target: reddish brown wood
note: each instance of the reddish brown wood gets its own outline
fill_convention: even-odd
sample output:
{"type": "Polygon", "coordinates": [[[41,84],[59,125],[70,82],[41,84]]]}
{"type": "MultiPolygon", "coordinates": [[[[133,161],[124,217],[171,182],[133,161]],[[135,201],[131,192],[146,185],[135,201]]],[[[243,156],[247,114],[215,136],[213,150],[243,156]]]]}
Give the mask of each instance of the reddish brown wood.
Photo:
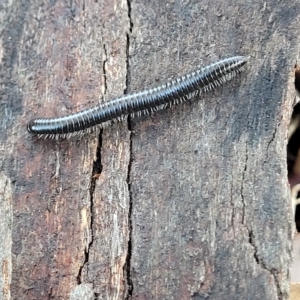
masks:
{"type": "MultiPolygon", "coordinates": [[[[127,5],[118,1],[87,2],[82,1],[70,3],[59,1],[21,1],[5,8],[6,26],[2,37],[3,45],[3,60],[7,73],[1,71],[6,77],[6,90],[2,93],[7,99],[2,111],[5,131],[1,141],[7,150],[4,157],[5,167],[3,176],[8,177],[6,186],[12,186],[13,217],[13,228],[6,239],[12,238],[13,242],[9,261],[12,265],[10,291],[12,299],[68,299],[80,283],[85,284],[85,269],[88,262],[91,269],[95,268],[103,276],[96,279],[95,291],[112,284],[111,274],[116,260],[122,272],[118,272],[116,282],[124,277],[122,269],[127,252],[128,229],[127,225],[128,214],[126,206],[119,217],[120,223],[125,223],[125,232],[120,229],[119,242],[121,247],[109,261],[111,243],[103,239],[102,244],[97,255],[90,257],[89,251],[93,249],[99,236],[94,237],[93,226],[99,222],[109,223],[111,206],[107,198],[95,199],[95,180],[91,177],[100,170],[100,157],[97,158],[97,147],[99,147],[99,138],[97,134],[79,141],[64,141],[38,140],[28,135],[25,125],[28,119],[38,116],[55,116],[67,114],[88,107],[124,92],[126,76],[126,48],[129,25],[127,5]],[[98,213],[98,202],[106,207],[107,215],[101,216],[102,211],[98,213]]],[[[108,161],[118,161],[122,159],[124,163],[115,165],[114,172],[127,174],[126,157],[130,154],[125,146],[121,159],[119,151],[114,157],[113,153],[106,157],[108,161]]],[[[120,145],[127,142],[119,138],[112,128],[112,138],[102,143],[109,147],[114,147],[116,139],[120,145]]],[[[117,203],[118,193],[122,195],[124,188],[112,182],[115,187],[115,194],[110,203],[117,203]]],[[[120,293],[124,294],[124,280],[113,284],[118,287],[120,293]]],[[[128,130],[120,127],[120,135],[126,138],[128,130]]],[[[110,228],[102,228],[102,234],[109,236],[111,232],[110,228]]],[[[108,298],[115,293],[111,287],[106,294],[108,298]]],[[[115,177],[114,181],[120,184],[121,178],[115,177]]],[[[6,199],[7,207],[10,201],[6,199]]]]}
{"type": "Polygon", "coordinates": [[[286,165],[286,143],[287,129],[294,99],[294,65],[298,54],[297,42],[300,6],[295,0],[287,4],[276,1],[262,2],[228,1],[92,1],[22,1],[3,3],[0,12],[1,110],[0,161],[2,167],[0,173],[0,298],[9,299],[288,299],[292,232],[291,212],[286,165]],[[72,113],[129,92],[144,89],[191,70],[197,65],[210,63],[237,54],[251,56],[246,72],[242,76],[198,100],[147,116],[129,119],[79,140],[55,141],[32,138],[26,131],[27,120],[37,116],[58,116],[72,113]]]}

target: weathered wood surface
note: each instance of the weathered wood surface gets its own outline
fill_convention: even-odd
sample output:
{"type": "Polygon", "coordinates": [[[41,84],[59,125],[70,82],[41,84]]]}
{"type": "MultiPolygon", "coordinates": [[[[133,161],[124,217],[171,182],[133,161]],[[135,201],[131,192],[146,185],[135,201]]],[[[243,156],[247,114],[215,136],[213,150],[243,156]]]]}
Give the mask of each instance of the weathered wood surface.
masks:
{"type": "Polygon", "coordinates": [[[288,299],[292,230],[291,215],[286,166],[286,143],[287,129],[294,99],[293,70],[298,54],[300,4],[291,0],[288,5],[283,1],[171,1],[60,1],[14,0],[0,3],[1,116],[0,225],[0,299],[273,299],[288,299]],[[191,70],[196,66],[237,54],[251,56],[246,72],[240,77],[201,99],[141,118],[131,118],[78,141],[37,140],[26,133],[26,121],[35,116],[57,116],[71,113],[128,92],[144,89],[191,70]]]}

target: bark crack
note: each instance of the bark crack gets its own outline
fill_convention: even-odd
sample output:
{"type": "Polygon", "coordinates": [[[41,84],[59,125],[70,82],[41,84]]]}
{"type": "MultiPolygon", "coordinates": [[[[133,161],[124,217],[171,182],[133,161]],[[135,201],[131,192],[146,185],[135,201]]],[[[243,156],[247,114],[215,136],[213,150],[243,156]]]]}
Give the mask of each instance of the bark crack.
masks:
{"type": "Polygon", "coordinates": [[[106,71],[107,57],[107,53],[106,46],[107,45],[103,44],[103,50],[105,58],[104,58],[102,67],[103,71],[104,83],[104,95],[106,95],[107,91],[107,84],[106,71]]]}
{"type": "MultiPolygon", "coordinates": [[[[88,264],[89,260],[89,252],[92,246],[94,234],[93,235],[94,219],[94,194],[96,185],[96,181],[99,177],[102,171],[101,155],[102,143],[102,135],[103,131],[101,128],[98,138],[98,143],[96,153],[96,160],[94,161],[90,186],[90,219],[89,230],[86,238],[87,242],[87,246],[85,247],[84,254],[84,260],[82,265],[80,266],[77,277],[77,283],[78,285],[82,283],[82,274],[84,267],[88,264]]],[[[105,58],[104,58],[102,66],[103,71],[104,83],[104,90],[103,94],[105,95],[107,91],[106,69],[107,57],[107,53],[105,44],[103,44],[103,50],[105,58]]]]}
{"type": "Polygon", "coordinates": [[[77,277],[77,283],[78,285],[82,283],[82,272],[85,266],[88,264],[89,260],[89,252],[92,246],[93,242],[93,238],[94,234],[93,235],[94,219],[94,194],[96,185],[96,181],[101,173],[102,169],[101,159],[102,137],[102,129],[99,134],[99,140],[97,148],[96,159],[94,162],[90,187],[90,218],[89,231],[87,234],[87,246],[85,247],[84,254],[84,261],[82,265],[80,266],[77,277]]]}
{"type": "MultiPolygon", "coordinates": [[[[131,269],[132,247],[132,196],[131,187],[130,176],[132,164],[132,131],[130,134],[130,156],[128,166],[127,181],[129,197],[128,221],[128,231],[129,229],[128,237],[127,254],[125,266],[126,278],[127,289],[126,294],[126,300],[132,299],[133,289],[133,285],[131,275],[131,269]]],[[[128,128],[131,132],[131,121],[129,116],[128,119],[128,128]]]]}
{"type": "Polygon", "coordinates": [[[272,137],[268,143],[267,148],[267,152],[269,149],[269,147],[271,143],[275,140],[275,138],[279,124],[275,127],[275,129],[273,133],[272,137]]]}
{"type": "MultiPolygon", "coordinates": [[[[128,11],[129,25],[129,32],[132,33],[133,25],[133,21],[131,15],[131,0],[127,0],[128,11]]],[[[127,50],[129,50],[129,43],[127,43],[127,50]]],[[[128,33],[127,36],[128,38],[128,33]]],[[[128,52],[127,54],[129,54],[128,52]]]]}
{"type": "Polygon", "coordinates": [[[268,158],[269,148],[272,143],[275,139],[278,129],[278,128],[280,124],[281,123],[278,123],[273,132],[272,138],[268,141],[266,155],[267,156],[266,160],[267,162],[268,158]]]}
{"type": "Polygon", "coordinates": [[[246,227],[248,232],[249,238],[249,242],[251,246],[252,246],[254,251],[253,256],[257,264],[260,266],[269,273],[270,273],[274,280],[276,287],[277,291],[278,299],[283,299],[283,294],[281,290],[279,280],[277,275],[278,272],[274,269],[269,269],[264,262],[259,256],[258,252],[258,248],[255,243],[255,237],[253,231],[246,227]]]}
{"type": "Polygon", "coordinates": [[[53,298],[52,292],[53,288],[51,286],[50,289],[48,293],[48,300],[53,299],[52,296],[53,298]]]}
{"type": "MultiPolygon", "coordinates": [[[[131,269],[132,247],[132,197],[130,176],[132,165],[132,123],[130,115],[129,115],[127,120],[128,124],[128,130],[130,131],[129,142],[129,159],[128,166],[127,181],[129,197],[128,221],[128,238],[127,253],[126,262],[124,268],[124,273],[126,273],[126,300],[132,299],[133,291],[133,285],[131,275],[131,269]]],[[[128,93],[128,89],[130,78],[129,54],[130,50],[130,33],[132,33],[133,24],[131,14],[131,1],[127,0],[128,11],[129,27],[129,33],[126,34],[126,71],[127,69],[126,78],[126,87],[124,91],[124,95],[128,93]]]]}
{"type": "Polygon", "coordinates": [[[244,189],[245,173],[246,175],[248,160],[248,147],[246,142],[245,160],[244,167],[242,174],[241,188],[240,191],[243,207],[242,212],[242,224],[245,224],[245,212],[246,206],[245,202],[244,189]]]}
{"type": "Polygon", "coordinates": [[[265,270],[266,268],[263,262],[259,259],[257,246],[255,245],[254,238],[254,234],[252,230],[251,230],[247,227],[248,234],[249,238],[249,242],[251,246],[252,246],[254,251],[253,256],[257,264],[262,266],[265,270]]]}
{"type": "MultiPolygon", "coordinates": [[[[259,256],[259,254],[258,247],[255,242],[255,236],[253,230],[248,227],[245,222],[246,206],[244,191],[245,174],[246,174],[249,155],[248,154],[248,148],[246,143],[245,163],[244,168],[242,175],[241,190],[240,190],[243,206],[242,224],[244,225],[248,233],[249,240],[249,244],[252,246],[253,250],[253,256],[256,263],[263,269],[270,273],[274,280],[276,286],[278,297],[278,299],[283,299],[283,295],[280,286],[279,279],[278,281],[277,271],[273,269],[268,269],[268,268],[265,263],[259,256]]],[[[276,129],[273,135],[273,137],[269,143],[268,147],[273,140],[274,140],[277,130],[278,129],[276,129]]]]}

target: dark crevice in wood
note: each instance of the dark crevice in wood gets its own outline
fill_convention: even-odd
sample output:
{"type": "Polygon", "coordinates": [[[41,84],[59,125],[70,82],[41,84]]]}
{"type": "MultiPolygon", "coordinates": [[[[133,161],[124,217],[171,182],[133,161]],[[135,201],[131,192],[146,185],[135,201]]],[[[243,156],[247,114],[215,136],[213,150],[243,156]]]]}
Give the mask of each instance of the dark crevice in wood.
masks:
{"type": "Polygon", "coordinates": [[[52,291],[52,287],[51,287],[48,293],[48,300],[53,299],[52,291]]]}
{"type": "MultiPolygon", "coordinates": [[[[77,283],[78,285],[82,283],[82,271],[85,265],[88,263],[89,259],[89,250],[91,247],[93,243],[93,239],[94,233],[93,235],[94,213],[94,195],[96,183],[96,181],[99,177],[102,171],[101,155],[102,143],[102,135],[103,131],[101,128],[99,135],[99,139],[97,147],[96,160],[93,165],[92,175],[90,187],[90,224],[89,229],[90,227],[90,232],[87,237],[91,239],[88,241],[88,245],[85,249],[85,257],[84,261],[79,270],[77,277],[77,283]]],[[[103,48],[105,56],[105,58],[102,65],[104,80],[104,95],[106,94],[107,90],[106,70],[107,56],[107,52],[105,44],[103,44],[103,48]]]]}
{"type": "Polygon", "coordinates": [[[276,286],[278,297],[278,299],[283,299],[283,296],[281,291],[279,282],[276,273],[278,273],[274,270],[269,270],[266,265],[259,256],[258,253],[258,248],[255,243],[255,237],[252,230],[249,230],[247,227],[249,236],[249,242],[253,248],[254,249],[254,253],[253,255],[255,260],[258,265],[271,274],[274,279],[275,284],[276,286]]]}
{"type": "Polygon", "coordinates": [[[77,277],[77,283],[78,285],[82,283],[82,271],[85,266],[89,261],[89,251],[93,243],[94,237],[93,229],[94,223],[94,195],[96,183],[96,181],[101,173],[102,171],[101,157],[102,139],[102,131],[103,133],[102,129],[99,134],[99,140],[97,148],[96,159],[96,161],[94,161],[92,175],[90,187],[90,224],[89,229],[90,227],[90,231],[87,235],[88,241],[88,245],[85,247],[84,260],[83,264],[80,266],[77,277]]]}
{"type": "Polygon", "coordinates": [[[103,49],[105,56],[105,60],[104,60],[102,65],[104,80],[104,95],[106,94],[107,90],[107,86],[106,71],[107,57],[107,53],[106,46],[107,45],[103,44],[103,49]]]}
{"type": "Polygon", "coordinates": [[[254,252],[253,256],[257,264],[259,265],[261,264],[260,260],[258,256],[258,251],[256,246],[254,242],[254,235],[252,230],[249,230],[249,228],[247,228],[248,232],[249,240],[250,245],[253,247],[254,251],[254,252]]]}
{"type": "MultiPolygon", "coordinates": [[[[280,285],[278,278],[276,274],[276,270],[269,270],[266,265],[259,256],[258,252],[258,248],[256,244],[255,243],[255,237],[252,229],[249,228],[245,223],[245,207],[246,209],[244,191],[245,174],[247,170],[248,158],[248,146],[246,143],[245,149],[246,147],[245,159],[245,163],[243,173],[242,175],[241,190],[240,190],[243,206],[242,224],[244,224],[246,229],[248,233],[249,240],[248,240],[250,245],[252,246],[254,251],[253,256],[257,264],[270,273],[274,279],[277,291],[278,299],[283,299],[283,295],[281,290],[280,285]]],[[[276,129],[271,140],[268,145],[270,145],[276,134],[277,129],[276,129]]]]}
{"type": "MultiPolygon", "coordinates": [[[[128,223],[128,231],[129,229],[128,237],[127,254],[126,261],[124,267],[124,272],[126,272],[126,290],[125,294],[126,300],[132,299],[133,291],[133,284],[131,274],[131,269],[132,247],[132,193],[131,189],[130,176],[132,164],[132,124],[130,114],[128,117],[128,129],[130,132],[130,142],[128,170],[127,177],[127,181],[129,197],[128,223]]],[[[126,49],[126,67],[127,71],[126,76],[126,87],[123,93],[127,94],[128,92],[130,74],[129,61],[130,41],[130,37],[127,33],[126,40],[127,38],[126,49]]],[[[133,24],[131,16],[131,4],[130,0],[127,0],[128,12],[128,18],[130,23],[129,32],[132,33],[133,24]]]]}
{"type": "Polygon", "coordinates": [[[268,161],[269,148],[271,144],[275,139],[277,132],[278,128],[280,125],[280,123],[278,123],[277,126],[276,126],[271,139],[269,141],[267,147],[266,157],[266,161],[268,161]]]}
{"type": "MultiPolygon", "coordinates": [[[[283,299],[283,295],[280,286],[279,280],[275,270],[269,270],[264,262],[259,257],[258,252],[258,248],[255,243],[255,237],[252,229],[249,228],[245,223],[245,216],[246,212],[245,211],[246,206],[245,201],[244,190],[245,174],[247,170],[248,158],[248,147],[246,143],[245,149],[246,148],[244,169],[242,175],[241,190],[240,190],[242,201],[243,207],[242,224],[244,224],[246,229],[248,233],[249,241],[250,245],[253,247],[254,251],[253,256],[257,264],[261,266],[262,268],[270,273],[274,279],[275,284],[277,289],[278,299],[283,299]]],[[[268,145],[274,140],[277,130],[278,129],[276,129],[271,140],[268,145]]]]}
{"type": "Polygon", "coordinates": [[[128,129],[131,133],[130,134],[130,145],[129,149],[130,155],[128,166],[127,180],[126,178],[128,189],[129,196],[128,225],[128,232],[129,230],[128,236],[127,255],[125,264],[124,269],[124,273],[126,273],[126,283],[127,287],[126,292],[126,298],[124,299],[128,300],[132,299],[133,291],[133,284],[131,274],[131,269],[132,247],[132,195],[130,179],[130,175],[132,166],[132,123],[130,115],[128,117],[128,129]]]}
{"type": "Polygon", "coordinates": [[[246,207],[245,203],[244,190],[244,186],[245,174],[247,170],[248,156],[248,148],[247,144],[246,144],[245,162],[244,169],[242,175],[242,179],[240,192],[242,201],[243,208],[242,215],[242,224],[245,224],[245,207],[246,207]]]}
{"type": "Polygon", "coordinates": [[[252,246],[254,251],[253,256],[257,264],[263,269],[270,273],[274,280],[277,291],[278,298],[276,299],[283,299],[283,295],[281,290],[279,281],[278,276],[278,272],[275,270],[269,270],[266,265],[260,257],[259,259],[258,248],[255,243],[255,237],[253,231],[246,227],[247,231],[248,231],[249,241],[250,245],[252,246]]]}
{"type": "MultiPolygon", "coordinates": [[[[248,154],[248,146],[246,143],[245,148],[245,158],[244,169],[242,175],[242,179],[240,192],[243,206],[242,220],[242,224],[244,225],[248,233],[248,240],[254,251],[253,256],[257,264],[261,266],[261,267],[269,272],[273,277],[276,284],[277,290],[280,296],[281,292],[277,277],[271,272],[273,271],[268,270],[265,264],[259,257],[258,253],[258,249],[255,243],[255,237],[252,229],[249,228],[245,222],[246,209],[246,205],[245,200],[244,191],[245,175],[247,170],[249,157],[248,154]]],[[[281,299],[280,297],[277,299],[281,299]]]]}
{"type": "MultiPolygon", "coordinates": [[[[127,182],[129,195],[129,201],[128,222],[128,231],[129,229],[128,239],[127,254],[125,266],[126,278],[127,289],[126,294],[126,300],[128,300],[132,298],[133,290],[133,284],[131,276],[131,269],[132,247],[132,196],[130,180],[130,176],[132,164],[132,132],[130,135],[130,158],[128,166],[127,182]]],[[[128,129],[131,130],[131,125],[130,115],[128,118],[128,129]]]]}
{"type": "Polygon", "coordinates": [[[90,224],[89,229],[90,227],[90,233],[88,233],[88,238],[90,238],[89,242],[88,240],[88,245],[85,249],[84,257],[84,261],[79,270],[77,277],[77,283],[78,285],[82,283],[82,271],[84,267],[89,261],[89,251],[93,243],[93,239],[94,233],[93,235],[94,214],[94,194],[96,182],[98,176],[94,176],[101,174],[102,169],[101,158],[102,136],[102,131],[101,129],[99,136],[99,140],[97,148],[96,161],[94,161],[90,189],[90,224]]]}
{"type": "MultiPolygon", "coordinates": [[[[127,0],[128,12],[128,16],[130,24],[129,32],[132,33],[133,23],[131,15],[131,0],[127,0]]],[[[130,45],[127,43],[127,47],[128,46],[130,45]]],[[[129,47],[128,47],[128,51],[129,49],[129,47]]]]}

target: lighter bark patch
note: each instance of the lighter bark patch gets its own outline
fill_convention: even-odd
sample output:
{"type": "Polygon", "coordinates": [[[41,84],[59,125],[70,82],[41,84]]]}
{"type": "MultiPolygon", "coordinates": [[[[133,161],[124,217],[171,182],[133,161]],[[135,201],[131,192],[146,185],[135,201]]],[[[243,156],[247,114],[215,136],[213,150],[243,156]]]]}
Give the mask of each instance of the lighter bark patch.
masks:
{"type": "Polygon", "coordinates": [[[10,288],[12,273],[12,257],[11,253],[12,241],[12,224],[13,220],[12,201],[12,195],[11,184],[10,180],[4,173],[0,173],[0,264],[1,268],[0,283],[0,298],[4,300],[10,299],[10,288]]]}

